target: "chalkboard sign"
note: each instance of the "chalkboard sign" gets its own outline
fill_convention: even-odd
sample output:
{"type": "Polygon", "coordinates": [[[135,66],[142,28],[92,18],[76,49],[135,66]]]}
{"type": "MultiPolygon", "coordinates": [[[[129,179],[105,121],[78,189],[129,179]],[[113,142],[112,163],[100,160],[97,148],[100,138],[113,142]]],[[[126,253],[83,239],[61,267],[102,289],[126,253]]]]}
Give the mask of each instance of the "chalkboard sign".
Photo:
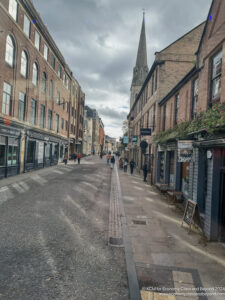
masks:
{"type": "Polygon", "coordinates": [[[182,224],[182,226],[184,221],[187,225],[189,225],[189,229],[190,228],[193,221],[193,219],[194,217],[197,204],[191,200],[188,200],[186,206],[185,211],[183,217],[182,224]]]}

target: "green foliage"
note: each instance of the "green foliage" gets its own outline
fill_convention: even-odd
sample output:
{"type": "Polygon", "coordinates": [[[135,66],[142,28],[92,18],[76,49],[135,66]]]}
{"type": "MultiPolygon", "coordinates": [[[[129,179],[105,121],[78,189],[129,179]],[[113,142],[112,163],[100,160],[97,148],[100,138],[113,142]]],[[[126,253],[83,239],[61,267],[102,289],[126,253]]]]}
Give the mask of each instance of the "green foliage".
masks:
{"type": "Polygon", "coordinates": [[[194,120],[180,123],[173,128],[162,132],[155,136],[154,141],[156,143],[165,143],[171,139],[185,138],[188,134],[204,130],[209,135],[213,135],[219,131],[225,131],[225,103],[214,103],[211,109],[201,112],[196,116],[194,120]]]}

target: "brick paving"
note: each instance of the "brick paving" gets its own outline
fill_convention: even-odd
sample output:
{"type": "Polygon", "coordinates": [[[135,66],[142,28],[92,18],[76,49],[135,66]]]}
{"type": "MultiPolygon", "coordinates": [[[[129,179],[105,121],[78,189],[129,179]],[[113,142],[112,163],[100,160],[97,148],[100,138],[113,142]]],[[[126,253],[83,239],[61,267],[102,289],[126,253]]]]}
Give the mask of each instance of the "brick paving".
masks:
{"type": "Polygon", "coordinates": [[[109,240],[108,238],[109,245],[114,246],[123,246],[122,230],[121,221],[121,215],[119,206],[118,195],[118,189],[116,181],[115,171],[113,170],[112,169],[111,186],[110,198],[109,219],[109,240]]]}

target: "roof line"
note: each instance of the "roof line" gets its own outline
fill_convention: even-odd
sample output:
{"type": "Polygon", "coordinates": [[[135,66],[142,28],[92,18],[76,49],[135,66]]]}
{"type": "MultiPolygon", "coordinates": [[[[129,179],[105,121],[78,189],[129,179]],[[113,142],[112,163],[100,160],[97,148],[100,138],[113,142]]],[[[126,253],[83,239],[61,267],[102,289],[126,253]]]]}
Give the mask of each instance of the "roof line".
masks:
{"type": "Polygon", "coordinates": [[[196,53],[197,54],[199,53],[203,40],[203,39],[205,35],[206,29],[208,24],[211,11],[215,0],[212,0],[210,8],[208,14],[207,19],[205,23],[204,29],[201,37],[198,49],[196,53]]]}
{"type": "Polygon", "coordinates": [[[180,37],[176,40],[160,51],[158,52],[156,50],[155,55],[156,53],[160,53],[164,51],[177,42],[189,34],[193,31],[195,30],[206,22],[207,21],[203,21],[203,22],[196,26],[180,37]]]}

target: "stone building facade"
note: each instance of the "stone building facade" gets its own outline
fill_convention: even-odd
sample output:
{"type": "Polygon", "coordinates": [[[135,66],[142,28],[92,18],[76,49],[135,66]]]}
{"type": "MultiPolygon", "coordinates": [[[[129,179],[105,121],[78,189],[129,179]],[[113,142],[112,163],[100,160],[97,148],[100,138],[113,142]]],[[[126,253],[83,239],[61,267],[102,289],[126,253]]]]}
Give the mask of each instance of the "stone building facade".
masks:
{"type": "Polygon", "coordinates": [[[170,189],[181,191],[185,199],[191,199],[197,204],[203,223],[203,229],[205,234],[208,239],[225,242],[225,121],[225,62],[224,58],[225,54],[225,26],[224,22],[225,10],[225,3],[221,0],[213,0],[197,52],[196,65],[159,103],[160,119],[160,130],[165,133],[158,136],[157,155],[157,182],[160,184],[167,184],[170,189]]]}
{"type": "Polygon", "coordinates": [[[28,170],[56,164],[63,159],[65,151],[71,152],[78,138],[77,133],[78,128],[76,111],[79,103],[84,101],[84,95],[79,84],[74,77],[65,60],[34,7],[30,0],[1,0],[0,5],[0,121],[0,178],[20,173],[28,170]]]}
{"type": "Polygon", "coordinates": [[[196,27],[173,43],[159,52],[155,52],[155,60],[135,101],[128,116],[129,138],[129,158],[134,160],[138,168],[141,169],[144,163],[147,163],[149,170],[148,182],[156,183],[156,159],[157,151],[152,139],[160,131],[160,118],[158,106],[158,101],[162,99],[193,67],[195,63],[195,53],[198,48],[204,26],[204,23],[196,27]],[[143,152],[139,144],[143,141],[147,142],[147,148],[143,152]],[[142,128],[144,129],[148,129],[148,136],[140,133],[142,128]]]}

